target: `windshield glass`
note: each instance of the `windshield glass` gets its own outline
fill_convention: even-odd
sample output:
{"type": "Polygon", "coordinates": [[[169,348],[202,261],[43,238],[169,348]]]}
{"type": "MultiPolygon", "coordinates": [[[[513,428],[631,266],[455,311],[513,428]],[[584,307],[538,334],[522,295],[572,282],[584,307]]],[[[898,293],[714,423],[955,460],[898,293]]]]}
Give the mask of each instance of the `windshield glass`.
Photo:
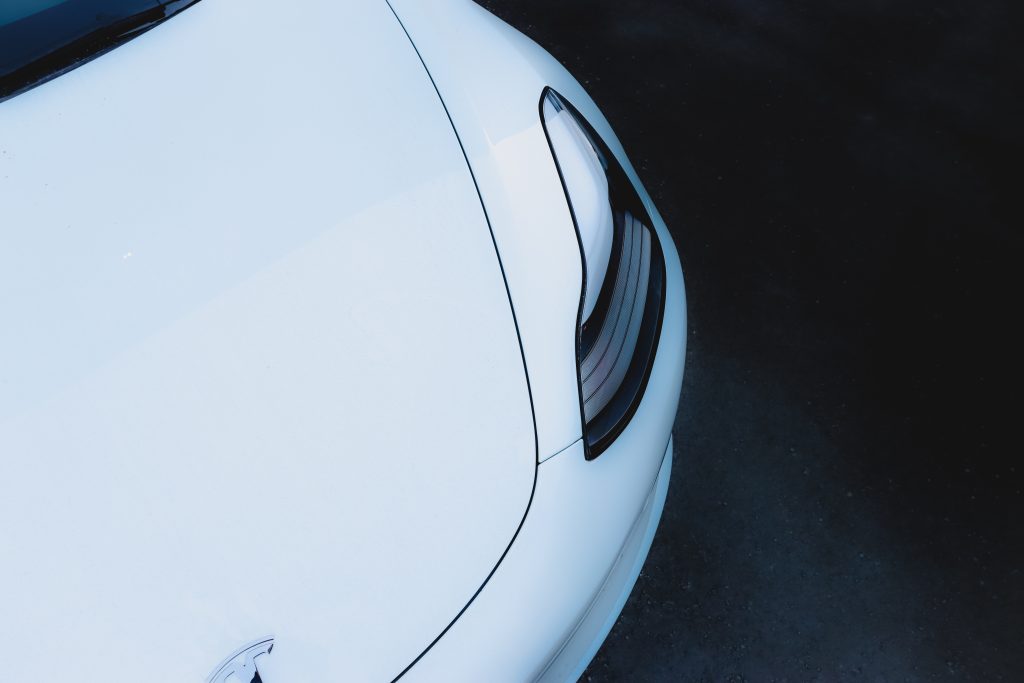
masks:
{"type": "Polygon", "coordinates": [[[187,0],[0,0],[0,101],[67,71],[137,35],[196,1],[187,0]]]}
{"type": "Polygon", "coordinates": [[[60,4],[67,0],[5,0],[0,6],[0,25],[9,24],[16,20],[42,11],[55,5],[60,4]]]}

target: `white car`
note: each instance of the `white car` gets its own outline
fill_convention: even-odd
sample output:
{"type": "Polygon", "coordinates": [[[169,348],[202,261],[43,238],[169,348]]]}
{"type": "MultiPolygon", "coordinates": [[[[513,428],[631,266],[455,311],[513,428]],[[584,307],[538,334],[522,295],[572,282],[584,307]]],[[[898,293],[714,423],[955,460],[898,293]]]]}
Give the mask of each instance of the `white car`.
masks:
{"type": "Polygon", "coordinates": [[[683,376],[685,307],[682,273],[669,233],[604,117],[576,80],[534,43],[469,1],[7,0],[0,10],[0,657],[0,681],[24,683],[70,677],[81,682],[564,681],[579,676],[611,628],[639,573],[663,509],[672,458],[671,434],[683,376]]]}

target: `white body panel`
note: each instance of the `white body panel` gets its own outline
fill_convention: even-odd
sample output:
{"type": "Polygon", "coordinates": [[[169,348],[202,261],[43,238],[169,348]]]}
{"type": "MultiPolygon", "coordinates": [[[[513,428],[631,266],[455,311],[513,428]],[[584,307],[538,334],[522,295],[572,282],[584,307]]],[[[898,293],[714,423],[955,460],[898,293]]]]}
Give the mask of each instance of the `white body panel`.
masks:
{"type": "Polygon", "coordinates": [[[0,105],[0,558],[0,680],[44,681],[57,661],[80,681],[201,681],[233,650],[263,636],[275,635],[274,666],[285,681],[390,680],[463,609],[505,550],[527,510],[536,471],[535,438],[522,358],[505,287],[477,193],[447,118],[415,53],[385,4],[221,0],[205,2],[89,64],[0,105]]]}
{"type": "Polygon", "coordinates": [[[671,467],[671,433],[682,379],[686,320],[682,274],[671,238],[604,118],[576,81],[539,47],[467,0],[392,3],[416,50],[384,2],[206,0],[117,50],[0,105],[0,657],[0,680],[35,681],[51,676],[53,662],[70,662],[81,681],[201,681],[237,649],[269,635],[276,639],[263,683],[392,680],[437,681],[572,680],[592,658],[630,592],[658,524],[671,467]],[[661,341],[643,401],[623,433],[595,462],[584,460],[575,346],[583,268],[572,219],[540,120],[540,96],[551,85],[586,116],[631,177],[654,223],[666,259],[666,298],[661,341]]]}

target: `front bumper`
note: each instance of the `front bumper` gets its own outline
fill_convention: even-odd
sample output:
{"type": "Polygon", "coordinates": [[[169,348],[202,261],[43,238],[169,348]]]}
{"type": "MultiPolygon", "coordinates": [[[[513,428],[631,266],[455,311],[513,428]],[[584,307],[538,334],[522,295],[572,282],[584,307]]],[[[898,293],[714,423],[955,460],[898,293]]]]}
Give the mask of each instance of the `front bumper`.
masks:
{"type": "Polygon", "coordinates": [[[613,565],[602,584],[569,636],[535,679],[541,681],[575,681],[580,677],[603,643],[621,612],[638,578],[654,538],[661,516],[667,494],[673,456],[673,443],[671,437],[664,454],[658,476],[613,565]]]}

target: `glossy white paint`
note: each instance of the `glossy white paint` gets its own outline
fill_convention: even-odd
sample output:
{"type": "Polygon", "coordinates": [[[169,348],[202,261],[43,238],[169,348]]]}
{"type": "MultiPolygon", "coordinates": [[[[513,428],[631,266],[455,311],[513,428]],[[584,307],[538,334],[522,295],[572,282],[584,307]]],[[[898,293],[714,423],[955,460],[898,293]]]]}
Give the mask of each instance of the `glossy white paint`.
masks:
{"type": "Polygon", "coordinates": [[[536,470],[535,438],[520,349],[496,255],[475,188],[447,118],[407,38],[384,3],[205,1],[110,54],[0,105],[0,612],[0,680],[36,682],[68,669],[81,681],[202,681],[231,651],[266,635],[276,636],[272,662],[282,681],[390,680],[457,615],[494,566],[526,512],[536,470]]]}

